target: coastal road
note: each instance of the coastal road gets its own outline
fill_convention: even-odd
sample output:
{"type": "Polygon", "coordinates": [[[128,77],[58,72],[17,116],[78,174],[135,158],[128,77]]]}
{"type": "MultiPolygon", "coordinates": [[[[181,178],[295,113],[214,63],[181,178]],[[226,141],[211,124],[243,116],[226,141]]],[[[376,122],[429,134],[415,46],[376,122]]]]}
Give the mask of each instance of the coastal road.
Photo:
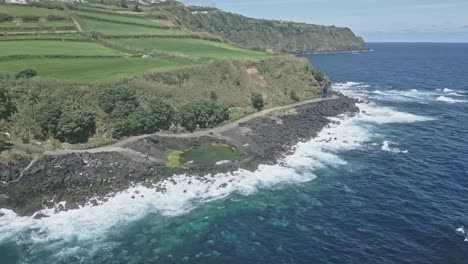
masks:
{"type": "MultiPolygon", "coordinates": [[[[247,122],[256,118],[266,116],[271,113],[296,107],[312,103],[329,100],[337,99],[339,97],[334,95],[334,96],[326,98],[318,98],[306,100],[287,105],[270,108],[256,112],[234,121],[225,124],[221,126],[206,130],[202,130],[189,133],[172,134],[166,133],[160,133],[148,134],[137,136],[132,136],[109,145],[101,147],[81,150],[59,150],[45,151],[38,147],[34,147],[34,153],[49,155],[61,155],[75,153],[92,153],[113,152],[117,152],[131,156],[137,159],[149,159],[142,153],[134,151],[125,147],[127,145],[149,137],[155,136],[175,138],[189,138],[205,136],[213,136],[222,137],[220,134],[224,132],[238,127],[239,124],[247,122]]],[[[28,147],[24,145],[13,144],[12,148],[23,151],[28,147]]],[[[154,160],[155,162],[159,160],[154,160]]]]}

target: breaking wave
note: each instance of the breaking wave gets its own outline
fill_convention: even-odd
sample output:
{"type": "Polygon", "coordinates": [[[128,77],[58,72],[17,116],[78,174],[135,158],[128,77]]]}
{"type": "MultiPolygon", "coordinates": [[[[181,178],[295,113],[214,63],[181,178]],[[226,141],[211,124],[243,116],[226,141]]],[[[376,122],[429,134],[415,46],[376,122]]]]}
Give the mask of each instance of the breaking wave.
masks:
{"type": "MultiPolygon", "coordinates": [[[[106,239],[116,227],[138,220],[151,213],[163,216],[175,216],[184,214],[205,203],[225,198],[232,194],[251,195],[262,189],[275,187],[279,185],[307,182],[315,179],[314,171],[320,168],[341,166],[347,164],[339,155],[340,151],[359,148],[376,136],[372,134],[369,124],[406,123],[432,120],[430,118],[402,112],[386,107],[381,107],[374,103],[359,103],[360,113],[353,116],[340,116],[331,118],[331,123],[319,133],[317,137],[307,142],[300,143],[293,147],[292,154],[284,157],[277,165],[262,165],[255,171],[239,170],[232,173],[225,173],[200,177],[188,175],[179,175],[149,187],[137,185],[108,197],[108,201],[97,206],[87,205],[79,209],[55,213],[53,209],[44,209],[38,213],[48,216],[40,219],[29,217],[20,217],[10,210],[0,209],[0,235],[0,242],[9,241],[25,245],[51,245],[63,249],[55,258],[60,258],[65,254],[92,255],[95,250],[92,246],[76,248],[76,244],[90,245],[113,246],[106,243],[106,239]]],[[[381,150],[396,152],[405,152],[391,146],[391,142],[385,140],[381,150]]],[[[358,86],[364,87],[365,85],[357,83],[340,84],[341,91],[358,86]]],[[[375,146],[380,144],[370,144],[375,146]]]]}

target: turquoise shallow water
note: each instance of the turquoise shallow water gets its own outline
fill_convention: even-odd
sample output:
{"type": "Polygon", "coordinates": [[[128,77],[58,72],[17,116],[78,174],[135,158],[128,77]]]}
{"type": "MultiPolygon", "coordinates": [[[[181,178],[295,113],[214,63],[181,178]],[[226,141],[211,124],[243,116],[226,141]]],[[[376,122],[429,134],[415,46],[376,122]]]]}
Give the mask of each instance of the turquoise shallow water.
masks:
{"type": "Polygon", "coordinates": [[[234,175],[219,175],[210,182],[199,182],[186,176],[176,178],[178,185],[168,185],[168,193],[163,197],[149,189],[136,187],[118,196],[105,205],[52,216],[42,220],[16,217],[12,212],[1,210],[7,215],[0,218],[0,263],[467,263],[468,253],[468,194],[468,44],[371,44],[372,52],[318,55],[305,55],[332,78],[335,89],[368,102],[360,104],[361,114],[357,117],[336,119],[341,123],[322,132],[318,139],[299,145],[295,153],[284,161],[285,166],[264,166],[256,173],[239,172],[234,175]],[[137,190],[144,198],[130,199],[137,190]],[[227,188],[217,188],[224,182],[230,183],[227,188]],[[337,137],[329,143],[321,140],[337,137]]]}

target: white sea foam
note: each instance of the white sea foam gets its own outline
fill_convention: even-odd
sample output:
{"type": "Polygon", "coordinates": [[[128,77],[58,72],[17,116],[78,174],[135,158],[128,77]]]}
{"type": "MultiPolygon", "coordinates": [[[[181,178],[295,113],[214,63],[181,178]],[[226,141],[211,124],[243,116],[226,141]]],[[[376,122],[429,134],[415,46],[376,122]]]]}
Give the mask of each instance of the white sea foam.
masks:
{"type": "Polygon", "coordinates": [[[232,161],[230,160],[224,160],[216,162],[216,165],[222,165],[232,163],[232,161]]]}
{"type": "Polygon", "coordinates": [[[448,88],[444,88],[443,91],[444,92],[446,93],[453,92],[453,90],[448,88]]]}
{"type": "Polygon", "coordinates": [[[460,227],[455,230],[459,233],[464,234],[465,234],[465,230],[463,226],[460,227]]]}
{"type": "Polygon", "coordinates": [[[444,96],[440,96],[435,100],[448,103],[452,104],[455,103],[464,103],[468,102],[468,100],[460,100],[449,97],[444,96]]]}
{"type": "Polygon", "coordinates": [[[384,141],[382,146],[381,148],[383,151],[395,153],[402,153],[404,154],[408,153],[408,150],[401,150],[401,149],[396,147],[392,147],[390,146],[391,144],[395,145],[399,145],[398,144],[390,141],[384,141]]]}
{"type": "Polygon", "coordinates": [[[134,186],[124,191],[108,197],[108,201],[97,206],[87,205],[77,210],[55,213],[53,209],[46,209],[40,212],[50,217],[39,219],[18,216],[10,210],[0,209],[0,213],[4,214],[0,219],[0,241],[7,240],[13,240],[19,243],[41,242],[46,243],[60,241],[64,243],[68,241],[80,241],[88,244],[99,243],[106,239],[108,233],[113,231],[115,227],[137,220],[151,213],[167,216],[173,216],[186,213],[200,205],[211,201],[225,198],[234,193],[242,195],[252,195],[260,189],[270,188],[283,184],[292,184],[310,181],[315,178],[314,171],[319,168],[341,166],[347,162],[338,156],[339,151],[358,148],[370,141],[373,136],[367,125],[363,127],[362,122],[370,124],[399,123],[405,123],[429,120],[428,118],[400,112],[390,108],[380,107],[372,103],[360,103],[361,114],[351,117],[342,116],[331,118],[333,122],[319,133],[317,137],[307,142],[299,143],[292,154],[279,161],[278,165],[261,165],[258,170],[252,172],[244,170],[216,175],[209,175],[203,178],[186,175],[175,176],[150,188],[139,186],[134,186]]]}

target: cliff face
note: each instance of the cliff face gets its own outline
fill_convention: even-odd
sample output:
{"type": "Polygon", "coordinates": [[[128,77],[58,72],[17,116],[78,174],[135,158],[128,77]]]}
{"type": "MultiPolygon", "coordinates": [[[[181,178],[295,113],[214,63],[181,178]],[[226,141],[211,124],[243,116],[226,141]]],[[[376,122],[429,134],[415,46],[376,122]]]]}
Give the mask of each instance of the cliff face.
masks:
{"type": "Polygon", "coordinates": [[[179,25],[193,31],[206,32],[223,37],[231,42],[247,48],[264,50],[271,49],[278,51],[293,52],[302,52],[317,51],[321,52],[332,51],[340,51],[361,50],[365,49],[365,44],[362,38],[358,37],[348,28],[340,28],[333,26],[325,26],[288,22],[269,20],[260,20],[226,12],[213,8],[189,7],[173,4],[162,5],[160,9],[179,25]]]}

